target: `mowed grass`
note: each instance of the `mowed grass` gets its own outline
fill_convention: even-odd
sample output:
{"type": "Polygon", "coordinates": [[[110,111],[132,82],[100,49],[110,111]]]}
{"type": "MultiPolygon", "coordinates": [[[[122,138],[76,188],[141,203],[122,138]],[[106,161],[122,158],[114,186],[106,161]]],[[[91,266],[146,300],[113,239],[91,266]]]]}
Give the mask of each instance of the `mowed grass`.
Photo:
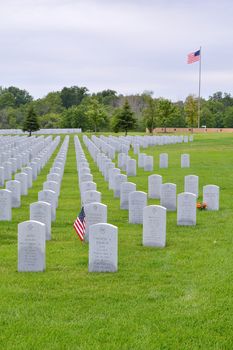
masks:
{"type": "MultiPolygon", "coordinates": [[[[213,184],[220,186],[220,208],[218,212],[198,211],[197,216],[197,225],[193,227],[177,227],[176,222],[176,213],[167,213],[167,246],[163,249],[147,248],[142,246],[142,225],[128,225],[128,212],[119,209],[119,199],[115,199],[83,144],[98,190],[102,192],[102,202],[108,206],[108,222],[118,227],[119,253],[119,271],[114,274],[88,273],[88,245],[80,242],[71,226],[80,209],[80,204],[73,136],[71,136],[57,213],[57,220],[52,226],[52,240],[46,244],[46,271],[42,273],[17,273],[17,223],[29,219],[29,204],[37,200],[37,195],[48,173],[57,150],[34,184],[27,197],[22,197],[22,208],[13,209],[13,221],[0,223],[0,343],[1,349],[109,349],[113,350],[160,349],[233,349],[233,285],[232,281],[233,271],[233,135],[215,134],[217,135],[194,135],[194,143],[151,147],[143,151],[149,155],[154,155],[154,172],[163,176],[163,182],[173,182],[177,184],[177,193],[183,192],[184,176],[188,174],[199,175],[201,201],[202,185],[213,184]],[[169,169],[158,169],[159,155],[162,151],[169,153],[169,169]],[[180,169],[180,157],[181,153],[190,153],[191,165],[190,169],[180,169]]],[[[137,189],[147,192],[147,179],[150,174],[139,169],[137,176],[128,179],[137,184],[137,189]]],[[[160,204],[155,200],[148,200],[148,204],[160,204]]]]}

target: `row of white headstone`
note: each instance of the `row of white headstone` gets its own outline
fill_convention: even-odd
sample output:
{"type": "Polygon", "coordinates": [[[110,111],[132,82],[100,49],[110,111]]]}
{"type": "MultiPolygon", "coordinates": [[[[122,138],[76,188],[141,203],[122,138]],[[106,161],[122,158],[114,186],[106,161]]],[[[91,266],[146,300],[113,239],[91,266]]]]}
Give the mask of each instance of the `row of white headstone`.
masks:
{"type": "MultiPolygon", "coordinates": [[[[147,194],[144,192],[136,191],[136,184],[131,182],[127,182],[127,176],[120,173],[120,168],[115,168],[115,164],[103,153],[99,153],[97,156],[97,166],[107,182],[109,180],[109,189],[113,189],[115,198],[120,198],[120,208],[122,209],[129,210],[129,223],[143,223],[143,245],[148,246],[157,246],[161,247],[165,246],[166,238],[166,208],[159,206],[147,206],[147,194]]],[[[85,137],[84,141],[88,149],[92,149],[91,141],[85,137]]]]}
{"type": "Polygon", "coordinates": [[[89,272],[116,272],[118,268],[118,228],[115,226],[107,223],[107,206],[101,203],[101,193],[96,190],[96,183],[93,182],[93,177],[90,171],[89,163],[86,158],[79,140],[78,137],[75,137],[75,144],[77,168],[79,179],[80,192],[82,204],[84,208],[86,224],[85,233],[85,241],[89,243],[89,251],[88,268],[89,272]]]}
{"type": "Polygon", "coordinates": [[[111,135],[108,137],[101,135],[99,138],[94,135],[91,138],[91,139],[95,145],[99,148],[101,152],[105,153],[109,158],[114,159],[115,157],[114,152],[120,152],[128,154],[131,146],[134,150],[134,154],[140,153],[140,148],[147,148],[151,146],[159,145],[160,146],[169,144],[186,143],[193,141],[193,135],[188,136],[188,135],[182,136],[184,135],[174,136],[176,135],[167,136],[169,135],[159,136],[124,136],[116,137],[111,135]]]}
{"type": "MultiPolygon", "coordinates": [[[[158,145],[173,144],[185,142],[193,141],[192,134],[190,137],[186,136],[130,136],[124,137],[122,136],[118,138],[113,136],[106,137],[102,135],[99,138],[92,134],[91,140],[93,144],[92,148],[96,147],[97,153],[100,152],[106,154],[109,159],[114,160],[116,152],[123,153],[127,155],[132,146],[135,154],[140,154],[140,147],[147,148],[150,146],[158,145]]],[[[153,171],[153,161],[153,157],[143,154],[142,158],[145,157],[145,163],[145,167],[152,170],[146,170],[149,171],[153,171]],[[146,157],[151,157],[147,159],[146,157]]],[[[162,165],[161,165],[161,167],[167,167],[162,165]]],[[[141,158],[140,163],[142,163],[141,158]]],[[[160,161],[163,162],[163,159],[160,161]]]]}
{"type": "Polygon", "coordinates": [[[12,179],[12,175],[22,168],[27,166],[32,163],[39,153],[49,145],[52,141],[51,136],[45,138],[42,136],[37,138],[35,137],[30,138],[20,137],[5,137],[0,138],[0,186],[4,187],[4,181],[12,179]]]}
{"type": "MultiPolygon", "coordinates": [[[[98,154],[104,153],[109,161],[113,161],[115,157],[115,151],[117,151],[123,147],[119,147],[113,142],[110,146],[110,140],[103,136],[100,136],[99,138],[92,134],[91,140],[89,152],[93,155],[93,158],[96,162],[98,154]]],[[[137,176],[137,161],[129,156],[128,152],[130,148],[130,142],[126,148],[125,147],[124,152],[118,153],[118,168],[120,168],[126,172],[127,176],[137,176]]],[[[138,156],[138,168],[142,168],[146,171],[153,171],[154,167],[154,160],[153,156],[150,156],[144,153],[140,153],[140,148],[138,150],[139,152],[135,152],[138,156]]],[[[159,157],[159,168],[168,168],[168,153],[162,153],[159,157]]],[[[181,168],[190,168],[190,158],[189,154],[181,154],[181,168]]],[[[83,138],[85,140],[88,138],[85,135],[83,138]]]]}
{"type": "MultiPolygon", "coordinates": [[[[138,153],[138,167],[140,168],[144,168],[145,171],[153,171],[153,157],[148,155],[144,153],[138,153]]],[[[166,153],[161,153],[159,156],[159,168],[168,168],[168,154],[166,153]]],[[[190,155],[188,154],[181,154],[181,168],[189,168],[190,166],[190,155]]]]}
{"type": "MultiPolygon", "coordinates": [[[[161,199],[161,205],[164,205],[167,209],[172,211],[176,210],[176,185],[171,183],[167,183],[163,184],[162,181],[162,176],[157,174],[152,175],[148,176],[148,197],[152,199],[161,199]]],[[[203,202],[207,204],[207,210],[219,210],[219,186],[213,185],[204,185],[202,194],[203,198],[203,202]]],[[[193,194],[196,196],[196,200],[199,196],[199,177],[195,175],[188,175],[184,177],[184,192],[188,192],[193,194]]]]}
{"type": "MultiPolygon", "coordinates": [[[[33,134],[40,135],[53,134],[51,135],[66,134],[72,134],[81,133],[83,129],[79,128],[69,128],[67,129],[41,129],[35,132],[33,132],[33,134]]],[[[20,129],[0,129],[0,134],[3,135],[21,135],[26,133],[20,129]]]]}
{"type": "MultiPolygon", "coordinates": [[[[164,246],[166,234],[166,211],[177,211],[177,225],[187,226],[196,225],[196,202],[198,195],[198,176],[192,175],[185,176],[185,192],[176,195],[176,184],[168,183],[162,184],[162,176],[154,174],[150,176],[148,180],[149,197],[160,199],[160,205],[147,206],[147,193],[140,191],[136,191],[136,184],[127,181],[127,176],[121,173],[120,169],[113,167],[116,165],[103,153],[98,153],[96,162],[99,169],[102,173],[105,179],[109,181],[109,189],[113,189],[115,198],[120,197],[120,209],[129,209],[129,223],[136,224],[143,224],[143,244],[147,245],[164,246]],[[153,226],[148,223],[152,220],[158,223],[153,226]]],[[[214,185],[208,185],[203,187],[203,200],[206,202],[208,210],[219,210],[219,187],[214,185]]],[[[84,141],[89,151],[93,149],[92,141],[85,136],[84,141]]]]}
{"type": "MultiPolygon", "coordinates": [[[[136,176],[137,174],[137,161],[125,153],[118,153],[118,168],[119,168],[126,172],[127,176],[136,176]]],[[[143,171],[148,171],[152,172],[154,169],[154,157],[148,155],[144,153],[138,153],[138,168],[142,168],[145,170],[143,171]]],[[[163,153],[159,155],[159,168],[168,168],[168,155],[167,153],[163,153]]],[[[189,168],[190,166],[190,158],[189,154],[182,154],[181,157],[181,168],[189,168]]]]}
{"type": "Polygon", "coordinates": [[[21,168],[21,172],[15,174],[15,179],[13,180],[6,181],[6,189],[0,190],[0,221],[11,221],[12,217],[12,208],[19,208],[21,205],[21,196],[26,196],[28,193],[28,189],[32,187],[33,183],[36,179],[41,170],[49,160],[52,154],[56,148],[60,140],[60,137],[57,137],[53,142],[51,138],[49,138],[50,143],[44,143],[45,147],[41,149],[41,147],[36,149],[40,152],[36,153],[34,151],[35,158],[32,158],[30,163],[28,163],[28,166],[21,168]]]}
{"type": "Polygon", "coordinates": [[[38,202],[30,203],[30,220],[22,222],[18,226],[18,272],[40,272],[45,270],[46,264],[46,240],[51,240],[51,222],[56,220],[56,210],[58,203],[58,199],[60,192],[61,181],[62,181],[68,148],[69,142],[69,136],[66,136],[64,141],[55,159],[48,175],[47,176],[47,180],[43,185],[43,190],[38,193],[38,202]]]}

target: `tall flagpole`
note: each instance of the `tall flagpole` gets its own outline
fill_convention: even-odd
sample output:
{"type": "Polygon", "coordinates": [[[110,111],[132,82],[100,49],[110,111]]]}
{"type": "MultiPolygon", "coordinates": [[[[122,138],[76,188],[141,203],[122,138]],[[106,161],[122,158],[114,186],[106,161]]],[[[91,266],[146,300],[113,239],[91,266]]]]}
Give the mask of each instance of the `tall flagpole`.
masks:
{"type": "Polygon", "coordinates": [[[198,128],[200,128],[200,121],[201,105],[200,97],[201,93],[201,45],[200,47],[200,53],[199,68],[199,85],[198,100],[198,128]]]}

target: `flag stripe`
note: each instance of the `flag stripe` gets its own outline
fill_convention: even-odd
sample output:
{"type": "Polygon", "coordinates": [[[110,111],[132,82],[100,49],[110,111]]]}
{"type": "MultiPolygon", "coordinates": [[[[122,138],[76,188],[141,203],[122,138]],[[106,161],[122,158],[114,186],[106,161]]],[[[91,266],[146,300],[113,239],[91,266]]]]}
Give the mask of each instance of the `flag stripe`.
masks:
{"type": "Polygon", "coordinates": [[[85,220],[85,214],[83,206],[78,216],[75,221],[74,220],[73,226],[81,241],[85,240],[84,239],[85,231],[85,225],[86,227],[85,220]]]}
{"type": "Polygon", "coordinates": [[[83,227],[83,226],[79,219],[78,218],[75,222],[77,226],[81,231],[83,227]]]}
{"type": "Polygon", "coordinates": [[[75,225],[74,223],[74,227],[76,232],[82,241],[83,239],[84,241],[84,234],[83,236],[81,232],[75,225]]]}
{"type": "Polygon", "coordinates": [[[80,226],[76,221],[75,224],[76,230],[77,230],[83,234],[83,226],[80,226]]]}
{"type": "Polygon", "coordinates": [[[200,60],[200,50],[193,52],[189,54],[188,53],[187,59],[187,63],[190,64],[191,64],[200,60]]]}

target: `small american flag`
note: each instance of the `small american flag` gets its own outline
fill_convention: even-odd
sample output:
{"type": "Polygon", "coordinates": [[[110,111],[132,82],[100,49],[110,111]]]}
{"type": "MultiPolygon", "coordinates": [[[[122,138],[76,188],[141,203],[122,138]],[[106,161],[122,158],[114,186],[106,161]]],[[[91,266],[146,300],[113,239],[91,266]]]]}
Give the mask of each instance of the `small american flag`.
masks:
{"type": "Polygon", "coordinates": [[[189,54],[188,53],[187,62],[189,64],[191,64],[200,60],[200,50],[196,50],[198,51],[193,52],[189,54]]]}
{"type": "Polygon", "coordinates": [[[85,231],[85,225],[86,227],[85,220],[85,215],[84,208],[83,206],[78,216],[73,225],[73,226],[81,241],[85,240],[84,239],[85,231]]]}

